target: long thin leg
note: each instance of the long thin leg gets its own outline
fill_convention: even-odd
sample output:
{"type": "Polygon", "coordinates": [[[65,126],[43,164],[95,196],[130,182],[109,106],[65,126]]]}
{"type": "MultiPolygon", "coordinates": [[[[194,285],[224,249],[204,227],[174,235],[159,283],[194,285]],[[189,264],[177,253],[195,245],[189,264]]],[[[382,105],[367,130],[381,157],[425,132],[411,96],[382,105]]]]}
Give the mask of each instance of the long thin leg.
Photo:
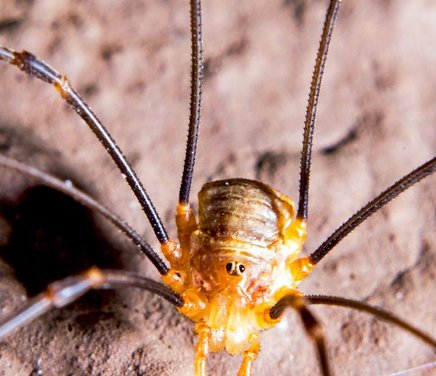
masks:
{"type": "Polygon", "coordinates": [[[309,259],[312,264],[316,264],[317,263],[346,236],[361,223],[378,210],[394,198],[420,180],[436,171],[436,157],[433,158],[399,180],[380,194],[357,212],[337,229],[313,252],[309,255],[309,259]]]}
{"type": "Polygon", "coordinates": [[[330,369],[325,338],[322,327],[318,319],[312,314],[307,305],[304,297],[297,295],[287,295],[277,302],[270,311],[270,316],[273,320],[277,319],[282,315],[286,308],[291,307],[297,311],[302,321],[306,332],[315,344],[317,351],[322,375],[327,376],[332,374],[330,369]]]}
{"type": "MultiPolygon", "coordinates": [[[[191,33],[191,85],[190,110],[188,134],[183,171],[179,194],[179,201],[176,213],[176,222],[181,252],[176,249],[175,252],[170,250],[167,255],[173,267],[179,265],[184,265],[188,256],[187,250],[190,248],[190,237],[192,232],[196,230],[197,225],[194,213],[189,203],[189,199],[197,148],[198,136],[200,121],[201,96],[202,76],[203,63],[202,60],[202,42],[201,19],[201,0],[190,0],[190,7],[191,33]],[[174,257],[178,252],[181,257],[174,257]]],[[[164,247],[163,251],[167,251],[164,247]]]]}
{"type": "Polygon", "coordinates": [[[168,272],[168,268],[164,262],[146,242],[141,238],[139,234],[122,219],[107,208],[82,191],[49,174],[38,169],[2,155],[0,155],[0,166],[13,169],[20,173],[37,178],[45,184],[55,189],[68,195],[83,205],[92,210],[97,212],[106,218],[122,231],[127,237],[131,239],[138,248],[146,255],[161,274],[163,275],[168,272]]]}
{"type": "Polygon", "coordinates": [[[162,244],[167,244],[169,240],[166,230],[146,191],[134,171],[117,145],[103,125],[97,117],[76,91],[72,88],[66,76],[60,74],[45,63],[26,51],[17,52],[0,46],[0,59],[18,67],[22,71],[54,86],[63,98],[78,114],[88,125],[108,152],[124,176],[142,207],[149,221],[158,240],[162,244]]]}
{"type": "Polygon", "coordinates": [[[257,357],[259,352],[260,352],[260,344],[259,335],[255,334],[249,347],[246,351],[244,351],[242,355],[243,359],[240,369],[238,371],[238,376],[249,376],[251,375],[252,365],[254,361],[257,357]]]}
{"type": "Polygon", "coordinates": [[[206,376],[207,372],[207,356],[209,352],[209,348],[210,330],[207,326],[201,323],[198,323],[195,328],[196,333],[199,335],[198,341],[195,348],[195,361],[194,366],[195,370],[195,376],[206,376]]]}
{"type": "Polygon", "coordinates": [[[26,324],[42,315],[54,307],[60,308],[74,301],[92,289],[112,288],[116,288],[124,286],[137,287],[149,291],[162,297],[177,307],[181,307],[183,303],[182,299],[168,288],[160,283],[133,273],[123,271],[107,270],[101,270],[94,267],[79,275],[68,277],[62,280],[50,284],[46,291],[29,300],[25,306],[0,321],[0,339],[5,337],[11,332],[26,324]]]}
{"type": "Polygon", "coordinates": [[[309,183],[311,159],[312,144],[314,127],[318,100],[325,64],[327,57],[329,45],[337,13],[338,12],[341,0],[331,0],[326,16],[317,55],[311,83],[305,121],[303,140],[303,146],[301,155],[300,166],[299,203],[298,201],[297,218],[301,220],[306,221],[308,217],[308,205],[309,183]]]}
{"type": "Polygon", "coordinates": [[[188,205],[194,166],[195,162],[200,120],[201,94],[203,61],[202,63],[202,42],[201,19],[201,0],[190,0],[191,40],[191,84],[190,107],[189,124],[185,158],[182,179],[179,194],[179,205],[188,205]]]}
{"type": "Polygon", "coordinates": [[[436,339],[427,334],[396,316],[391,313],[381,309],[356,300],[334,296],[316,295],[305,295],[306,301],[311,304],[321,304],[345,307],[368,313],[380,319],[396,325],[406,331],[419,338],[436,349],[436,339]]]}

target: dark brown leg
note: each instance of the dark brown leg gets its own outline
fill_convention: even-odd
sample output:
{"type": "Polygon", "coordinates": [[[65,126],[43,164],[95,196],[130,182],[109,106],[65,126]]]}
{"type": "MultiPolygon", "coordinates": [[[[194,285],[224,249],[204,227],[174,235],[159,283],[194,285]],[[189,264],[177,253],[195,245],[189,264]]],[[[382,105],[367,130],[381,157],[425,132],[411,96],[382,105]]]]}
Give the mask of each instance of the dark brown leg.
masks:
{"type": "Polygon", "coordinates": [[[297,311],[302,321],[306,332],[315,344],[317,350],[321,371],[323,376],[328,376],[332,374],[330,369],[325,338],[322,326],[318,320],[308,308],[304,297],[297,295],[287,295],[278,301],[270,312],[271,319],[278,319],[283,313],[286,308],[291,307],[297,311]]]}
{"type": "Polygon", "coordinates": [[[54,86],[62,97],[78,114],[83,119],[103,145],[114,161],[125,178],[141,205],[150,223],[157,238],[161,244],[167,244],[169,240],[166,230],[152,202],[142,184],[131,166],[117,145],[96,115],[91,110],[81,97],[71,86],[66,76],[59,73],[47,64],[30,53],[26,51],[17,52],[0,46],[0,59],[18,67],[22,71],[54,86]]]}

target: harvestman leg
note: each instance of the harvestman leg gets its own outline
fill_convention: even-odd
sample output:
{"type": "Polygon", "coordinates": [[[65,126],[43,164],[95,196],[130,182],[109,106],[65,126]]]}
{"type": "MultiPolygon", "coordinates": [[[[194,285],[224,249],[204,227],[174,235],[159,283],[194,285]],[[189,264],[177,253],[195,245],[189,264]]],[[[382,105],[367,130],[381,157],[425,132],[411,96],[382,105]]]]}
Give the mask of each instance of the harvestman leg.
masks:
{"type": "Polygon", "coordinates": [[[302,321],[305,330],[309,337],[314,341],[317,351],[322,374],[325,376],[331,375],[326,346],[325,338],[322,326],[317,318],[313,314],[307,306],[304,296],[294,295],[287,295],[278,301],[274,307],[270,311],[270,316],[273,320],[279,318],[283,313],[286,308],[290,307],[297,311],[302,321]]]}
{"type": "Polygon", "coordinates": [[[307,333],[315,342],[320,360],[321,368],[323,375],[329,375],[330,373],[325,341],[322,328],[319,322],[307,307],[307,304],[321,304],[346,307],[371,314],[379,319],[389,322],[408,332],[436,349],[436,339],[419,329],[399,318],[391,313],[384,310],[359,301],[334,296],[316,295],[299,296],[293,295],[288,295],[281,299],[276,304],[270,311],[270,317],[273,319],[278,319],[288,307],[294,308],[299,314],[307,333]]]}
{"type": "Polygon", "coordinates": [[[181,307],[184,304],[181,298],[165,286],[157,282],[134,273],[130,273],[125,271],[109,270],[102,270],[94,267],[79,275],[73,276],[51,283],[46,290],[28,301],[27,304],[18,311],[0,321],[0,339],[7,335],[12,331],[35,319],[53,308],[61,308],[74,301],[92,289],[101,289],[125,287],[137,287],[149,291],[162,297],[177,307],[181,307]]]}
{"type": "Polygon", "coordinates": [[[359,225],[378,210],[407,189],[427,176],[435,172],[436,170],[436,157],[434,157],[411,172],[403,177],[392,185],[363,207],[353,215],[330,235],[317,249],[310,254],[309,259],[312,264],[316,264],[323,258],[345,237],[359,225]]]}
{"type": "Polygon", "coordinates": [[[191,84],[190,107],[188,133],[185,156],[182,178],[179,193],[179,205],[189,205],[189,199],[194,169],[200,122],[201,100],[203,72],[202,49],[203,42],[202,38],[201,7],[201,2],[198,0],[190,0],[190,7],[191,37],[191,47],[192,51],[191,58],[191,84]]]}
{"type": "MultiPolygon", "coordinates": [[[[195,354],[196,354],[194,367],[195,369],[195,375],[202,376],[206,376],[207,372],[207,356],[209,352],[209,344],[211,333],[211,329],[202,323],[198,323],[195,327],[195,331],[198,335],[198,341],[195,348],[195,354]]],[[[252,365],[260,350],[260,343],[259,336],[256,332],[251,339],[250,347],[242,353],[242,363],[238,371],[238,376],[250,376],[251,374],[252,365]]]]}
{"type": "Polygon", "coordinates": [[[248,349],[242,353],[243,358],[242,363],[238,372],[238,376],[251,376],[252,365],[254,361],[257,357],[260,350],[260,343],[259,336],[256,332],[251,339],[251,343],[248,349]]]}
{"type": "MultiPolygon", "coordinates": [[[[310,175],[311,157],[317,105],[329,46],[341,0],[331,0],[329,7],[327,11],[320,42],[316,58],[315,65],[311,82],[303,135],[303,143],[300,162],[299,200],[295,222],[302,231],[306,232],[308,212],[309,179],[310,175]]],[[[280,300],[271,310],[270,315],[272,319],[277,319],[282,313],[286,307],[294,308],[301,317],[305,329],[310,338],[314,341],[317,351],[322,374],[326,376],[331,374],[328,358],[325,338],[321,325],[309,309],[301,296],[289,295],[280,300]]],[[[299,269],[303,270],[309,274],[313,267],[310,259],[306,258],[299,259],[299,269]]]]}
{"type": "Polygon", "coordinates": [[[195,375],[200,376],[206,376],[207,370],[207,356],[209,352],[210,330],[207,326],[202,323],[198,323],[195,327],[195,331],[198,335],[198,339],[197,343],[195,347],[195,360],[194,365],[195,375]]]}
{"type": "Polygon", "coordinates": [[[142,239],[140,235],[123,220],[109,209],[82,191],[49,174],[38,169],[2,155],[0,155],[0,166],[12,169],[22,174],[38,179],[46,185],[51,187],[71,197],[82,205],[87,207],[91,210],[97,212],[110,221],[124,233],[149,259],[158,270],[168,268],[163,261],[150,246],[142,239]]]}
{"type": "Polygon", "coordinates": [[[330,375],[325,341],[321,325],[314,315],[308,309],[307,304],[321,304],[338,306],[351,308],[363,312],[369,313],[378,318],[393,324],[415,336],[436,349],[436,339],[424,332],[389,312],[379,308],[354,300],[334,296],[316,295],[299,296],[293,295],[288,295],[283,298],[271,309],[270,313],[271,319],[278,319],[283,313],[286,308],[291,307],[297,310],[303,323],[305,329],[309,337],[313,339],[316,345],[320,359],[321,369],[324,375],[330,375]]]}
{"type": "Polygon", "coordinates": [[[183,253],[183,250],[189,250],[190,246],[190,237],[192,232],[196,230],[197,226],[195,215],[190,205],[189,200],[190,193],[194,169],[200,123],[201,98],[203,71],[202,48],[203,43],[202,36],[201,5],[201,0],[190,0],[191,47],[191,83],[190,104],[188,133],[182,177],[179,192],[179,200],[176,212],[176,224],[180,243],[181,253],[178,258],[173,254],[166,255],[173,264],[177,265],[177,263],[186,264],[188,255],[188,252],[183,253]]]}
{"type": "MultiPolygon", "coordinates": [[[[0,59],[18,67],[22,71],[54,86],[63,98],[79,115],[91,129],[108,152],[120,170],[125,176],[127,181],[142,207],[149,221],[158,240],[163,247],[171,242],[164,226],[146,191],[130,165],[115,142],[97,117],[76,91],[72,88],[66,76],[60,74],[44,62],[40,60],[30,53],[26,51],[17,52],[0,46],[0,59]]],[[[165,275],[169,271],[163,261],[154,266],[156,266],[161,275],[165,275]]]]}
{"type": "Polygon", "coordinates": [[[335,296],[315,295],[305,295],[306,301],[310,304],[322,304],[334,306],[346,307],[358,310],[359,311],[368,313],[380,319],[395,325],[415,336],[436,349],[436,339],[419,329],[399,318],[391,313],[377,307],[372,306],[362,302],[354,300],[335,296]]]}

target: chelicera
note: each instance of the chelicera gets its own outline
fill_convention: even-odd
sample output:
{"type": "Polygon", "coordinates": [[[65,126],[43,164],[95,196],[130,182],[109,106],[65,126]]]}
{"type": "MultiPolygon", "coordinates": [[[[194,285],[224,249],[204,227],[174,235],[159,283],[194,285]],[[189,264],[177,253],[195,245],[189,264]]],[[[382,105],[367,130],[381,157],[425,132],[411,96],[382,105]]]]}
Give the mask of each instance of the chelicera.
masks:
{"type": "Polygon", "coordinates": [[[232,354],[242,354],[243,360],[238,374],[248,375],[259,350],[258,331],[277,325],[286,307],[294,308],[300,316],[306,331],[316,346],[323,375],[329,375],[330,371],[325,341],[319,322],[312,313],[309,304],[325,304],[346,306],[371,313],[399,325],[433,346],[436,341],[419,330],[381,310],[352,300],[325,296],[305,296],[297,289],[299,282],[309,275],[316,264],[342,239],[363,221],[392,199],[415,183],[434,172],[436,165],[434,157],[395,183],[357,212],[307,257],[299,257],[306,237],[310,164],[316,105],[329,43],[340,1],[331,1],[324,27],[313,76],[305,125],[301,164],[299,197],[297,206],[287,197],[265,184],[246,179],[229,179],[205,184],[199,194],[199,212],[196,216],[189,203],[198,134],[202,68],[200,1],[191,1],[191,15],[193,59],[190,123],[186,156],[176,216],[178,242],[171,240],[147,193],[109,134],[88,107],[70,85],[68,79],[28,52],[17,52],[4,48],[0,48],[0,58],[28,73],[53,85],[64,99],[86,122],[107,149],[135,193],[149,220],[169,266],[125,223],[87,196],[38,171],[6,158],[1,159],[2,165],[33,175],[67,193],[106,216],[140,247],[160,273],[166,286],[132,273],[93,268],[80,275],[50,284],[47,291],[33,299],[18,313],[4,319],[0,326],[0,335],[5,335],[54,306],[61,307],[76,299],[90,289],[123,285],[140,287],[161,295],[177,307],[182,314],[196,322],[196,332],[199,338],[196,348],[195,369],[197,375],[205,375],[207,353],[225,350],[232,354]]]}

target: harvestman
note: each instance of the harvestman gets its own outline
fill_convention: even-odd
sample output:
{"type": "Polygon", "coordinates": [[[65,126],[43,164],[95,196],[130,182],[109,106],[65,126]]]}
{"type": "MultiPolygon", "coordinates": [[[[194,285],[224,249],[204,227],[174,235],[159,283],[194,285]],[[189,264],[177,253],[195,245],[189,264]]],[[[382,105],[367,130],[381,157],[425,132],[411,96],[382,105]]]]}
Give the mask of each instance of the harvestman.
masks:
{"type": "Polygon", "coordinates": [[[29,74],[53,85],[62,97],[85,121],[107,150],[126,179],[141,205],[161,246],[161,251],[169,263],[169,267],[134,230],[113,213],[82,192],[41,171],[0,155],[1,165],[38,178],[45,183],[73,197],[78,201],[103,215],[124,232],[143,252],[161,274],[164,285],[130,272],[115,270],[104,270],[94,267],[81,274],[50,284],[46,291],[33,298],[20,310],[0,321],[0,338],[55,307],[62,307],[78,298],[91,289],[125,286],[139,287],[157,294],[169,301],[184,315],[194,321],[198,340],[195,350],[195,375],[206,375],[206,354],[225,350],[231,354],[242,354],[242,363],[238,375],[249,375],[260,346],[258,332],[276,325],[281,319],[286,308],[293,308],[300,316],[305,330],[314,343],[318,354],[321,371],[325,376],[331,374],[324,335],[320,324],[308,306],[312,304],[324,304],[348,307],[367,312],[399,326],[436,348],[436,340],[409,324],[389,313],[361,302],[338,297],[305,295],[297,289],[299,282],[308,276],[317,263],[340,241],[367,218],[400,193],[436,170],[436,158],[431,159],[395,183],[353,215],[307,257],[298,257],[306,238],[306,223],[308,216],[308,195],[313,131],[318,97],[329,44],[341,0],[332,0],[327,12],[311,84],[304,129],[303,147],[301,157],[299,195],[297,210],[289,198],[265,184],[247,179],[229,179],[205,184],[199,194],[199,213],[197,218],[189,203],[199,126],[202,71],[202,43],[200,1],[191,0],[192,64],[189,133],[176,217],[179,243],[171,240],[142,184],[114,141],[95,115],[70,85],[66,78],[27,51],[18,52],[0,47],[0,58],[29,74]]]}

